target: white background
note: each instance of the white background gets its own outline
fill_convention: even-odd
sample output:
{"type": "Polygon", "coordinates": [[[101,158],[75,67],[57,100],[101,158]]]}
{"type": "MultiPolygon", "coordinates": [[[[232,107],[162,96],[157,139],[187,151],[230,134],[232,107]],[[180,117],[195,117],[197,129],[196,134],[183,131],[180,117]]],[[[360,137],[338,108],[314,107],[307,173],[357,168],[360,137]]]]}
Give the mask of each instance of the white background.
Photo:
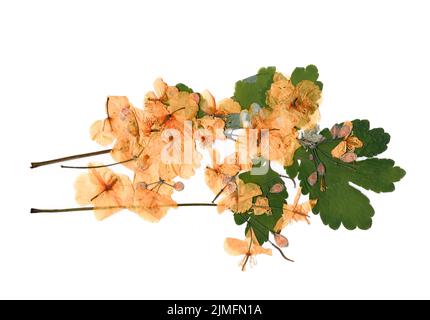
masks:
{"type": "MultiPolygon", "coordinates": [[[[1,121],[0,298],[255,298],[429,298],[429,244],[430,216],[427,205],[429,176],[428,145],[430,53],[428,35],[430,29],[428,2],[424,1],[175,1],[2,1],[0,5],[0,98],[1,121]],[[58,164],[30,171],[29,162],[100,149],[89,137],[88,126],[103,116],[106,95],[127,95],[136,106],[141,106],[145,92],[152,89],[152,80],[161,75],[169,84],[184,82],[196,90],[209,89],[219,99],[230,96],[236,80],[252,75],[261,66],[273,65],[288,75],[295,66],[318,65],[324,86],[324,100],[321,106],[323,127],[346,119],[368,118],[373,126],[383,126],[392,136],[389,150],[385,154],[407,170],[407,175],[392,194],[369,194],[376,213],[372,229],[368,231],[333,231],[323,225],[318,216],[312,216],[312,225],[296,224],[285,230],[292,244],[286,253],[297,261],[293,264],[284,262],[274,251],[274,257],[258,257],[258,266],[243,274],[237,266],[239,258],[227,256],[222,247],[225,236],[241,237],[243,230],[235,225],[231,214],[218,215],[214,209],[174,209],[158,224],[147,223],[132,213],[123,212],[103,222],[97,222],[91,213],[29,215],[30,207],[75,207],[73,183],[78,171],[61,169],[58,164]]],[[[179,201],[208,201],[211,197],[200,172],[186,183],[186,191],[174,197],[179,201]]]]}

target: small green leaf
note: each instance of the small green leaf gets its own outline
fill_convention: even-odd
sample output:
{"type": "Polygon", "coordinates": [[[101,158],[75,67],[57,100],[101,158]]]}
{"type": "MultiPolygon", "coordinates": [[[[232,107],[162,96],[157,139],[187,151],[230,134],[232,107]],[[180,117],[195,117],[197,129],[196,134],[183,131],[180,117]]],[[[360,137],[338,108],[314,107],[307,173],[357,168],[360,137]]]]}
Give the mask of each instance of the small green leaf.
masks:
{"type": "Polygon", "coordinates": [[[300,82],[304,80],[308,80],[314,82],[322,91],[323,87],[323,83],[319,81],[318,82],[319,73],[317,67],[314,65],[308,65],[306,68],[300,67],[295,68],[291,75],[291,81],[294,86],[295,86],[300,82]]]}
{"type": "Polygon", "coordinates": [[[176,89],[177,87],[179,91],[184,92],[192,93],[194,92],[191,88],[186,85],[182,83],[178,83],[177,85],[176,83],[176,89]]]}
{"type": "MultiPolygon", "coordinates": [[[[239,178],[245,183],[254,183],[261,187],[263,196],[268,198],[270,209],[271,207],[271,214],[255,215],[252,209],[248,212],[243,214],[239,214],[235,213],[235,222],[238,224],[248,221],[248,227],[245,231],[245,233],[249,230],[249,226],[251,226],[259,243],[262,244],[268,240],[269,234],[273,229],[277,222],[281,217],[283,212],[282,208],[288,196],[284,182],[278,173],[273,170],[269,167],[267,173],[260,175],[253,175],[251,171],[245,172],[239,175],[239,178]],[[270,190],[274,184],[281,184],[283,188],[281,192],[275,193],[271,193],[270,190]]],[[[252,199],[255,203],[256,198],[252,199]]]]}
{"type": "Polygon", "coordinates": [[[273,81],[273,77],[276,71],[276,67],[268,67],[266,68],[261,68],[256,75],[237,82],[235,86],[235,92],[233,98],[236,101],[241,105],[242,109],[248,109],[252,103],[257,103],[262,107],[266,107],[266,93],[270,88],[273,81]]]}
{"type": "Polygon", "coordinates": [[[241,225],[247,222],[249,217],[249,214],[247,213],[235,213],[234,216],[235,223],[238,225],[241,225]]]}

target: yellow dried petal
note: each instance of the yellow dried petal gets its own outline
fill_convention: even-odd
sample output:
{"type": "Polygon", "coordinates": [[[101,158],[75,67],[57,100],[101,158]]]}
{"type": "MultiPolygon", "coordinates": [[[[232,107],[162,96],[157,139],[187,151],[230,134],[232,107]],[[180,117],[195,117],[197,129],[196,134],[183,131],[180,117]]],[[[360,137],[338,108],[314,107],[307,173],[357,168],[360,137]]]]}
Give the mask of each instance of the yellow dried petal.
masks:
{"type": "Polygon", "coordinates": [[[226,98],[228,99],[224,99],[218,102],[218,107],[217,114],[229,114],[240,113],[241,111],[241,107],[239,103],[230,98],[226,98]]]}
{"type": "Polygon", "coordinates": [[[201,102],[200,100],[200,107],[202,111],[208,115],[214,115],[216,111],[216,105],[215,100],[211,93],[207,90],[206,90],[200,93],[201,102]]]}
{"type": "Polygon", "coordinates": [[[252,198],[262,194],[262,192],[259,186],[253,183],[247,183],[245,184],[242,180],[238,179],[237,186],[237,190],[221,200],[218,204],[217,208],[219,213],[221,213],[227,209],[229,209],[235,212],[242,213],[248,211],[252,206],[252,198]]]}
{"type": "Polygon", "coordinates": [[[349,151],[353,151],[357,148],[359,148],[363,147],[363,143],[359,138],[350,136],[346,139],[347,145],[349,151]]]}
{"type": "MultiPolygon", "coordinates": [[[[87,171],[89,172],[78,177],[75,183],[75,187],[76,193],[75,197],[77,202],[82,205],[91,204],[100,209],[94,211],[95,215],[98,220],[101,220],[120,210],[124,207],[129,207],[132,203],[132,199],[134,190],[130,180],[127,176],[120,174],[116,174],[108,168],[105,167],[101,168],[92,168],[87,171]]],[[[94,166],[98,164],[90,163],[89,166],[94,166]]]]}
{"type": "Polygon", "coordinates": [[[133,206],[131,210],[137,213],[143,218],[148,221],[153,222],[158,222],[166,215],[168,210],[177,206],[176,202],[169,196],[161,194],[157,192],[151,190],[145,189],[137,189],[134,196],[134,201],[133,206]]]}
{"type": "Polygon", "coordinates": [[[268,198],[262,196],[258,196],[260,197],[257,197],[255,202],[253,206],[255,216],[256,215],[261,215],[266,213],[269,214],[271,213],[271,209],[269,203],[268,198]]]}
{"type": "Polygon", "coordinates": [[[272,255],[272,250],[260,246],[253,242],[250,246],[250,239],[245,240],[241,240],[233,238],[226,238],[224,243],[224,247],[227,253],[234,256],[245,255],[249,253],[251,255],[256,255],[261,254],[272,255]]]}
{"type": "Polygon", "coordinates": [[[94,122],[90,128],[90,133],[91,139],[95,141],[102,146],[106,146],[111,145],[115,138],[112,134],[112,132],[111,127],[108,121],[106,119],[104,120],[99,120],[94,122]]]}
{"type": "Polygon", "coordinates": [[[335,158],[339,158],[347,152],[347,143],[346,141],[342,141],[331,151],[331,155],[335,158]]]}
{"type": "Polygon", "coordinates": [[[162,79],[163,78],[157,78],[154,82],[153,86],[154,86],[155,93],[158,98],[161,99],[165,96],[167,89],[168,86],[167,85],[162,79]]]}

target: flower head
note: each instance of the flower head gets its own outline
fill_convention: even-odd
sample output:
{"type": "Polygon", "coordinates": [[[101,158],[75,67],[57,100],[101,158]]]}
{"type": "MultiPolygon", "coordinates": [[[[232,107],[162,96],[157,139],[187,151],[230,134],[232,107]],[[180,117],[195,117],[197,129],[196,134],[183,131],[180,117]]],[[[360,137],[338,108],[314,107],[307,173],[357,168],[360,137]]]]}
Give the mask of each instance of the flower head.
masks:
{"type": "Polygon", "coordinates": [[[246,265],[249,261],[251,265],[255,263],[255,256],[260,255],[258,254],[272,255],[272,249],[267,249],[259,245],[252,231],[251,235],[244,240],[241,240],[233,238],[226,238],[224,243],[224,247],[227,253],[234,256],[239,256],[244,255],[244,256],[240,264],[242,268],[242,271],[245,271],[246,265]]]}
{"type": "Polygon", "coordinates": [[[303,203],[299,204],[298,202],[300,198],[301,194],[301,188],[299,188],[296,194],[293,204],[284,204],[283,209],[283,215],[278,221],[274,228],[274,232],[279,232],[289,224],[294,221],[306,221],[309,225],[308,215],[317,202],[316,200],[309,200],[303,203]]]}
{"type": "MultiPolygon", "coordinates": [[[[116,174],[109,169],[104,167],[99,168],[90,168],[87,173],[80,175],[75,182],[76,200],[80,205],[92,204],[99,209],[95,210],[95,215],[98,220],[102,220],[116,212],[131,205],[134,191],[129,177],[121,174],[116,174]]],[[[92,167],[97,166],[97,164],[90,163],[89,166],[92,167]]]]}

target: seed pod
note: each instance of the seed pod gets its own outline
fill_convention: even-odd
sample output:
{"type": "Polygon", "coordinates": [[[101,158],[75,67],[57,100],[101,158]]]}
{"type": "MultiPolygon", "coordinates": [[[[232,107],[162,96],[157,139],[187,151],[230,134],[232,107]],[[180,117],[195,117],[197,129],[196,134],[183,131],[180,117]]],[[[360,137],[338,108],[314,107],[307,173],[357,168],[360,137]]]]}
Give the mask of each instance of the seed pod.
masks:
{"type": "Polygon", "coordinates": [[[283,248],[288,247],[289,243],[289,240],[284,236],[278,233],[275,233],[274,236],[275,243],[280,247],[283,248]]]}
{"type": "Polygon", "coordinates": [[[199,94],[195,93],[191,93],[191,96],[196,103],[198,104],[200,102],[200,98],[199,94]]]}
{"type": "Polygon", "coordinates": [[[274,193],[276,194],[282,192],[284,190],[284,186],[280,183],[277,183],[273,185],[270,190],[270,193],[274,193]]]}
{"type": "Polygon", "coordinates": [[[345,125],[347,124],[343,125],[340,129],[338,133],[338,137],[340,138],[344,138],[350,135],[350,134],[352,130],[352,126],[350,125],[345,125]]]}
{"type": "Polygon", "coordinates": [[[226,185],[225,192],[230,193],[234,192],[235,190],[236,192],[237,187],[236,183],[232,181],[230,182],[226,185]]]}
{"type": "Polygon", "coordinates": [[[331,129],[331,134],[333,139],[335,139],[339,137],[339,134],[341,127],[337,125],[334,125],[331,129]]]}
{"type": "Polygon", "coordinates": [[[348,152],[344,154],[340,157],[340,161],[341,160],[346,163],[350,163],[356,161],[357,159],[357,155],[353,152],[348,152]]]}
{"type": "Polygon", "coordinates": [[[313,186],[315,185],[318,179],[318,176],[317,171],[314,171],[308,178],[307,180],[310,185],[313,186]]]}
{"type": "Polygon", "coordinates": [[[325,175],[325,171],[326,169],[323,163],[322,162],[318,165],[317,169],[318,175],[323,176],[325,175]]]}
{"type": "Polygon", "coordinates": [[[173,186],[173,188],[177,191],[182,191],[184,188],[184,184],[181,182],[175,182],[173,186]]]}

